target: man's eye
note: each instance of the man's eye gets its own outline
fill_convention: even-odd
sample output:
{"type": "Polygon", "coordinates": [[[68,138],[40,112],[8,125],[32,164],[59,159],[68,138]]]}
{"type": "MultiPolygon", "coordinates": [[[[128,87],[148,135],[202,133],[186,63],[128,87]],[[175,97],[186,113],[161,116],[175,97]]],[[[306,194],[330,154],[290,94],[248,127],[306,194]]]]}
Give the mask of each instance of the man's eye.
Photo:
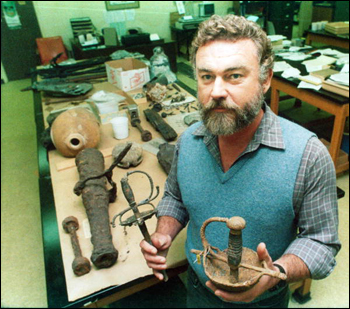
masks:
{"type": "Polygon", "coordinates": [[[207,81],[211,80],[212,78],[212,76],[208,74],[204,75],[202,75],[201,78],[202,80],[207,81]]]}
{"type": "Polygon", "coordinates": [[[243,76],[240,74],[231,74],[229,77],[229,78],[234,80],[237,79],[241,78],[243,76]]]}

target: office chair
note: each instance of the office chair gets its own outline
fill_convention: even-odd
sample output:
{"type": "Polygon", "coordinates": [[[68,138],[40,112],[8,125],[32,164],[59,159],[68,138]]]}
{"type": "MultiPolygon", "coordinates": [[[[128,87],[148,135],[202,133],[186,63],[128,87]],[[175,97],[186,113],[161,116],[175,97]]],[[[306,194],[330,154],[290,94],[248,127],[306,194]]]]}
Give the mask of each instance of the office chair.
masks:
{"type": "Polygon", "coordinates": [[[59,63],[68,59],[68,55],[61,36],[54,36],[56,37],[41,38],[37,38],[36,41],[41,62],[42,65],[46,65],[50,63],[50,59],[51,60],[59,54],[62,53],[62,55],[55,62],[59,63]]]}

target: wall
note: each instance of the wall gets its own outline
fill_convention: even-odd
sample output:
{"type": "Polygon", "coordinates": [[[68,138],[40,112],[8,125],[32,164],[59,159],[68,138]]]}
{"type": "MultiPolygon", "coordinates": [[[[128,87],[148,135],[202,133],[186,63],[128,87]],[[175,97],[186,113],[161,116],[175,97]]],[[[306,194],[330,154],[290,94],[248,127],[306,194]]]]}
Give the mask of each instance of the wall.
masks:
{"type": "MultiPolygon", "coordinates": [[[[97,30],[100,32],[102,28],[111,26],[104,20],[104,14],[106,10],[105,5],[105,1],[33,1],[38,20],[43,37],[55,36],[59,35],[63,37],[64,42],[69,49],[70,47],[69,39],[73,37],[69,19],[73,18],[84,17],[90,17],[97,30]]],[[[135,17],[133,21],[126,21],[123,27],[126,29],[136,27],[140,27],[144,32],[153,33],[157,33],[161,38],[170,39],[171,35],[169,25],[170,13],[177,11],[176,6],[174,1],[140,1],[140,8],[135,9],[135,17]]],[[[215,1],[215,9],[217,14],[221,15],[225,15],[228,8],[232,7],[232,1],[215,1]]],[[[196,11],[196,7],[201,1],[194,1],[187,5],[190,12],[193,5],[196,11]]]]}

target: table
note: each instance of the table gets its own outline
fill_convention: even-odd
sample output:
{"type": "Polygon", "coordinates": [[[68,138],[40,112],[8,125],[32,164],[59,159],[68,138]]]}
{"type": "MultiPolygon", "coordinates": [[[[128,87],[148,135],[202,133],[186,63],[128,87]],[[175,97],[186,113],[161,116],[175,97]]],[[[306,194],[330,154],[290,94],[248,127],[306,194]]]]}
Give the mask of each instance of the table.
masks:
{"type": "Polygon", "coordinates": [[[327,45],[329,45],[346,49],[349,49],[349,36],[338,36],[324,30],[318,30],[316,31],[310,30],[307,31],[306,44],[308,45],[312,45],[312,42],[316,42],[323,43],[327,45]]]}
{"type": "MultiPolygon", "coordinates": [[[[39,175],[39,186],[44,249],[48,306],[53,308],[66,307],[101,307],[146,288],[159,282],[151,273],[151,269],[147,269],[148,275],[138,276],[127,282],[106,287],[73,301],[69,300],[65,273],[72,271],[70,265],[66,266],[62,253],[62,235],[61,224],[62,214],[55,204],[61,205],[68,199],[64,195],[69,196],[68,201],[75,199],[70,192],[71,185],[76,181],[74,168],[63,172],[57,171],[57,166],[72,159],[63,157],[55,150],[49,152],[40,144],[41,133],[47,125],[44,120],[47,113],[46,106],[42,104],[42,98],[39,92],[33,91],[34,99],[35,118],[37,130],[37,143],[39,175]],[[65,194],[56,194],[63,190],[65,194]],[[66,190],[61,183],[70,189],[66,190]],[[64,175],[71,175],[68,179],[64,175]]],[[[187,262],[184,251],[184,236],[179,235],[178,244],[174,246],[174,254],[169,253],[169,264],[168,276],[171,277],[187,270],[187,262]]],[[[111,124],[103,126],[102,148],[108,146],[113,140],[111,130],[111,124]]],[[[151,131],[154,138],[161,136],[145,120],[142,112],[140,116],[143,128],[151,131]]],[[[131,126],[129,139],[141,143],[140,132],[131,126]]],[[[113,180],[118,183],[118,206],[123,208],[127,206],[122,202],[119,178],[113,180]]],[[[121,176],[127,172],[118,170],[113,172],[113,178],[121,176]]],[[[165,180],[166,174],[161,170],[162,174],[156,182],[162,189],[163,183],[158,182],[159,179],[165,180]]],[[[150,232],[155,229],[155,217],[153,222],[148,223],[150,232]]],[[[160,167],[151,167],[153,176],[160,167]]],[[[96,90],[106,89],[102,85],[96,84],[96,90]]],[[[106,158],[106,168],[111,164],[111,158],[106,158]]],[[[143,239],[139,233],[137,243],[143,239]]],[[[153,154],[146,154],[147,159],[153,154]]],[[[92,272],[79,278],[79,279],[89,275],[92,272]]],[[[89,252],[84,255],[90,257],[89,252]]],[[[109,83],[109,87],[115,88],[109,83]]],[[[110,204],[110,208],[116,206],[110,204]]],[[[80,241],[84,240],[79,236],[80,241]]],[[[82,202],[78,202],[81,206],[82,206],[82,202]]],[[[66,215],[75,215],[71,213],[66,215]]],[[[148,103],[144,104],[148,107],[148,103]]],[[[71,244],[67,243],[63,246],[71,244]]]]}
{"type": "MultiPolygon", "coordinates": [[[[278,114],[279,102],[279,95],[281,91],[295,98],[308,103],[329,113],[335,116],[334,124],[330,144],[329,151],[336,168],[336,173],[338,174],[349,169],[349,162],[338,164],[337,161],[342,140],[346,118],[349,116],[349,98],[338,95],[321,89],[322,90],[317,91],[309,89],[298,89],[297,87],[300,81],[296,79],[286,79],[281,76],[281,73],[275,73],[271,83],[271,107],[272,111],[278,114]]],[[[302,75],[306,75],[304,66],[293,61],[292,65],[300,70],[302,75]]]]}
{"type": "Polygon", "coordinates": [[[166,55],[168,56],[171,70],[176,73],[177,72],[176,51],[176,41],[164,41],[164,39],[153,41],[148,44],[142,44],[131,46],[125,46],[121,45],[115,46],[96,46],[89,48],[82,48],[82,47],[77,38],[70,40],[74,57],[77,60],[83,59],[87,59],[102,56],[108,56],[114,52],[120,50],[125,50],[129,52],[138,52],[145,55],[146,58],[149,59],[153,56],[153,49],[157,46],[162,47],[166,55]]]}

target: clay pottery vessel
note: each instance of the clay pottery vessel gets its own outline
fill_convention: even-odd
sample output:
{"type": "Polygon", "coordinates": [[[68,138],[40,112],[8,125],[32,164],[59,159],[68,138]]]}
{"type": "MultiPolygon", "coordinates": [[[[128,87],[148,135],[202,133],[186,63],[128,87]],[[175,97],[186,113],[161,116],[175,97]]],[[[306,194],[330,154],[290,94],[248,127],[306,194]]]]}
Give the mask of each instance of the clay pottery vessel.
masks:
{"type": "Polygon", "coordinates": [[[75,157],[82,149],[89,148],[96,148],[100,140],[100,126],[99,122],[92,112],[85,108],[77,107],[78,108],[69,109],[58,116],[53,123],[51,129],[51,138],[54,145],[61,154],[66,157],[75,157]]]}

